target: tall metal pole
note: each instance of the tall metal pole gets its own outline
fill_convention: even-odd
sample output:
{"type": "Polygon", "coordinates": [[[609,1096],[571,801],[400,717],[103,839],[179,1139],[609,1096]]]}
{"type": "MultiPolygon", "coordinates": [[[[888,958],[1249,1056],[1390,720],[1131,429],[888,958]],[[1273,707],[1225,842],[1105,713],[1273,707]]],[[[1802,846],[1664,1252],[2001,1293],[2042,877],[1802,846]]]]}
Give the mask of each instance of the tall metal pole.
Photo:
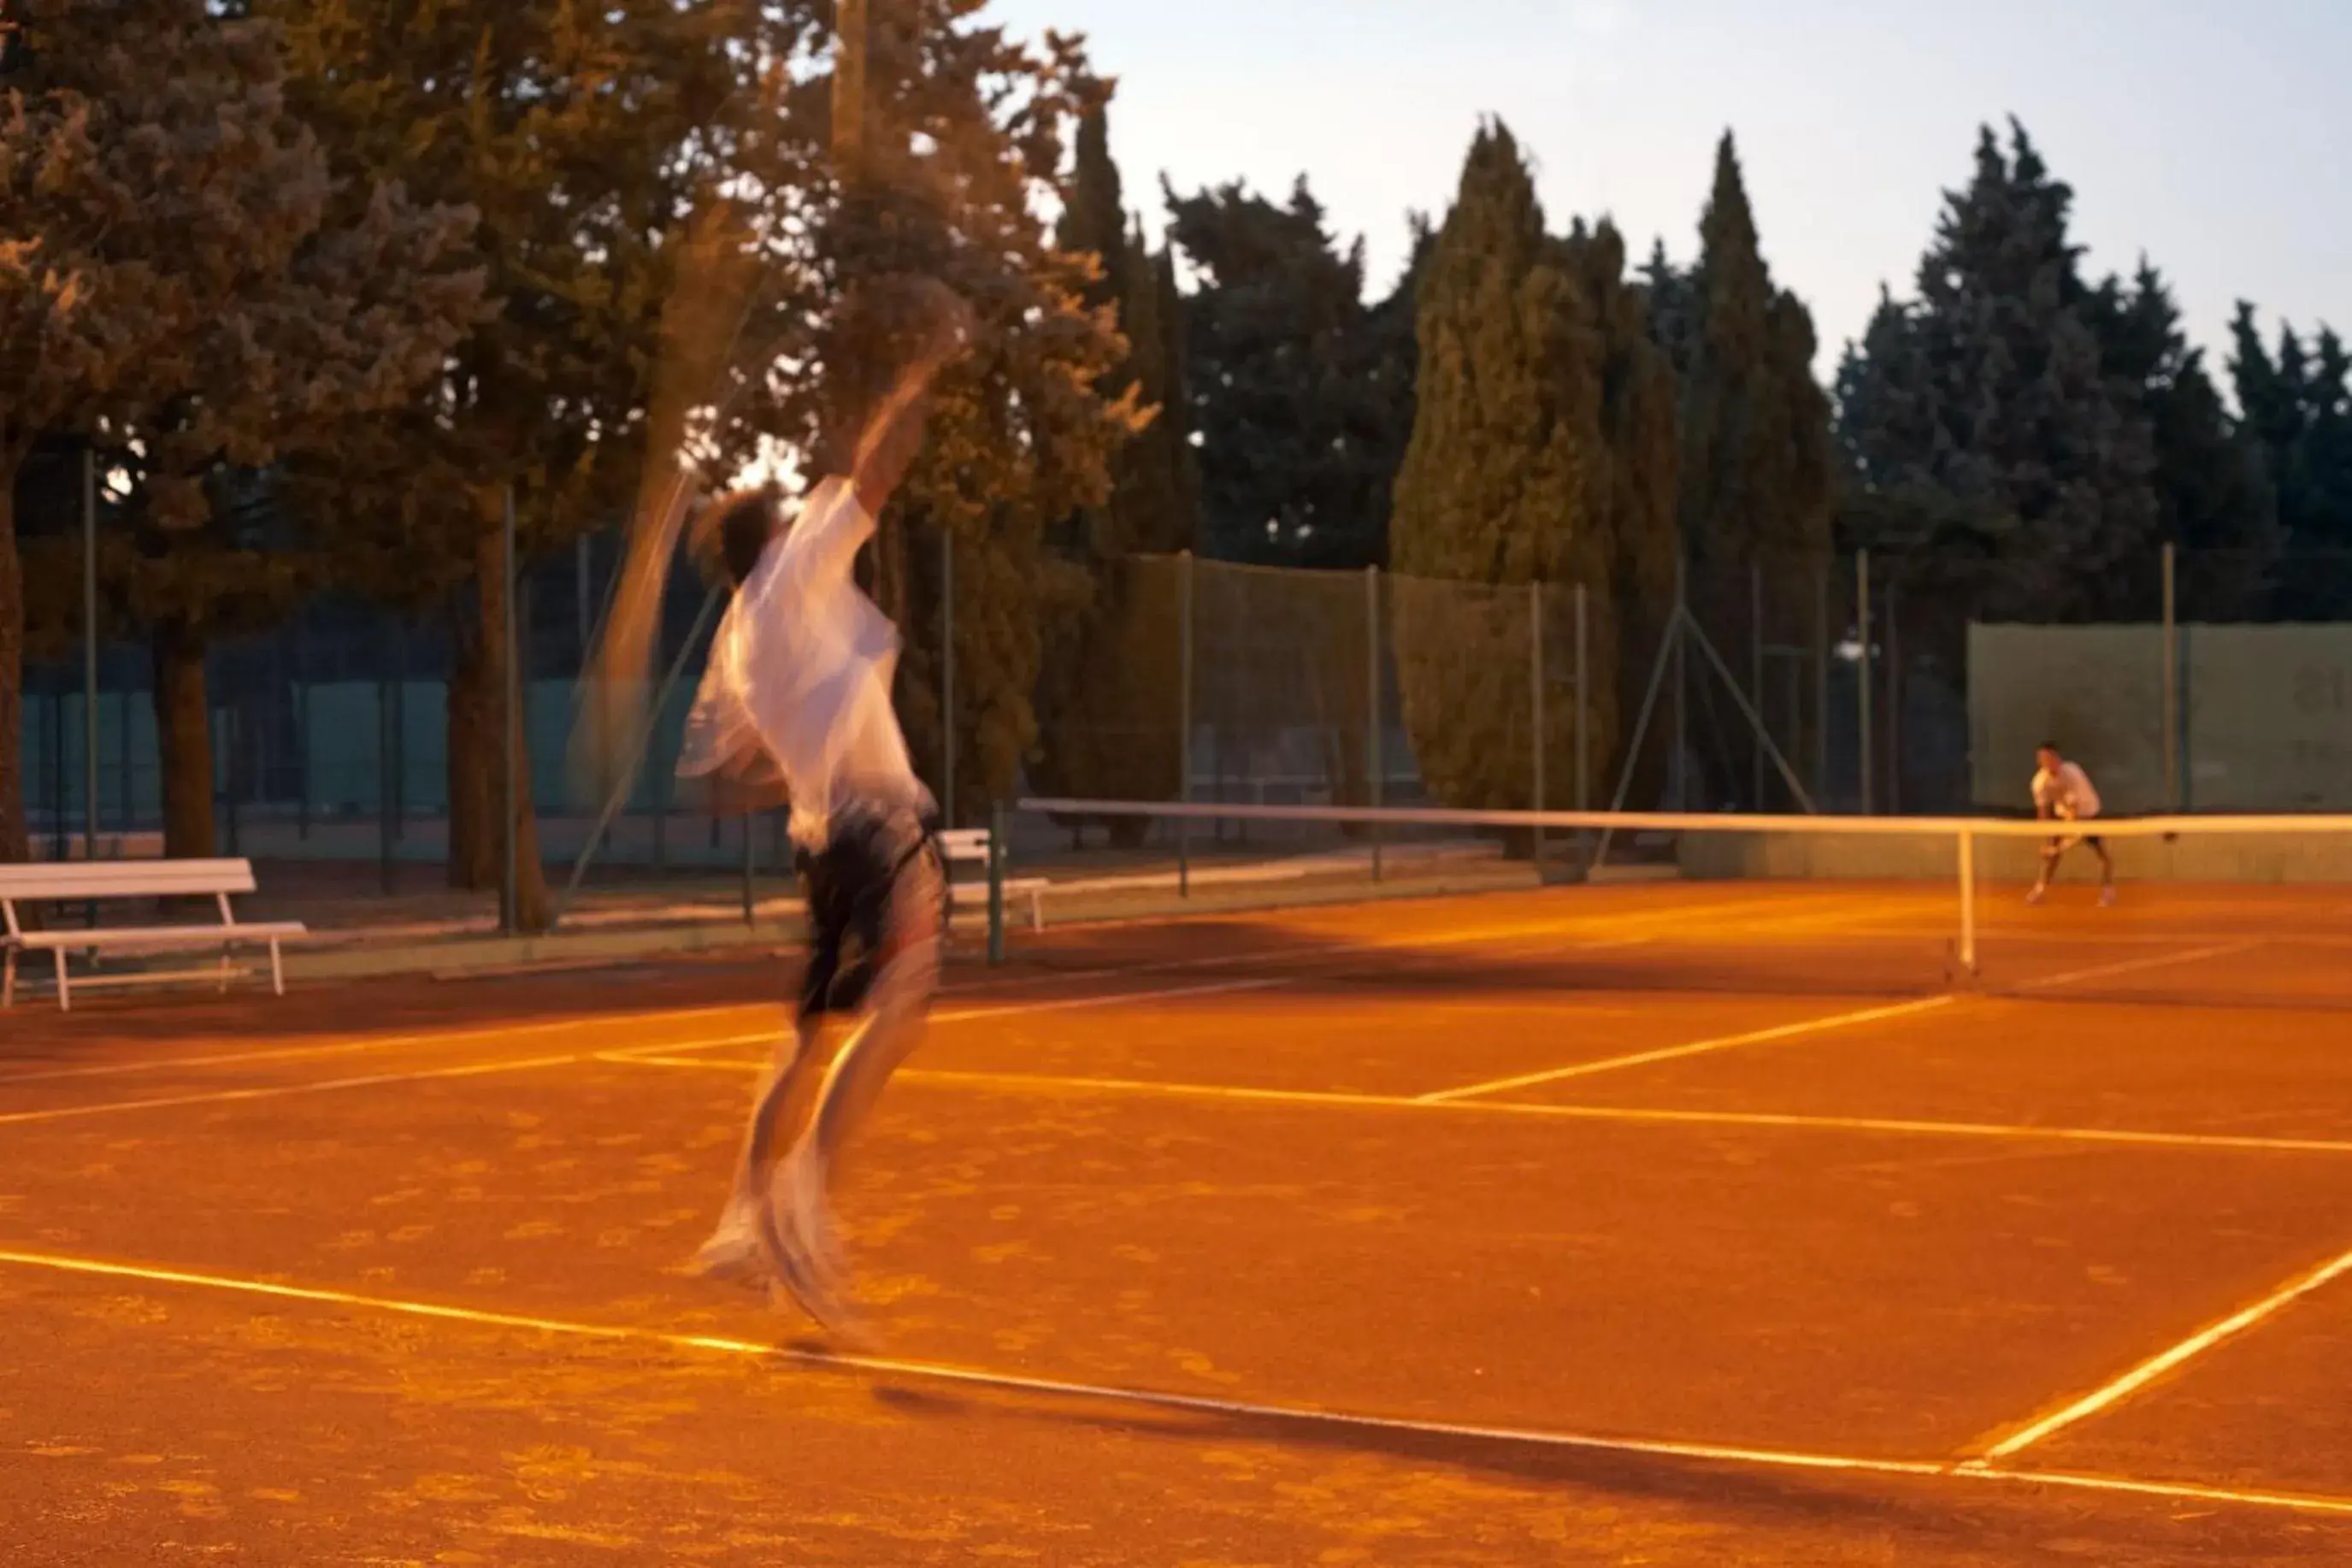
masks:
{"type": "Polygon", "coordinates": [[[519,673],[517,623],[516,505],[513,486],[507,485],[504,497],[501,565],[502,713],[502,800],[500,928],[503,935],[514,935],[518,925],[518,786],[517,769],[519,673]]]}
{"type": "MultiPolygon", "coordinates": [[[[1381,653],[1381,570],[1373,563],[1366,571],[1367,678],[1368,703],[1366,759],[1369,803],[1377,809],[1384,805],[1385,749],[1382,719],[1383,687],[1381,653]]],[[[1370,827],[1370,859],[1372,879],[1376,882],[1383,879],[1382,837],[1378,824],[1370,827]]]]}
{"type": "MultiPolygon", "coordinates": [[[[1751,631],[1750,694],[1760,717],[1768,711],[1765,689],[1765,641],[1763,621],[1763,577],[1760,558],[1751,557],[1750,627],[1751,631]]],[[[1762,734],[1758,735],[1752,747],[1751,809],[1765,811],[1765,759],[1762,734]]]]}
{"type": "Polygon", "coordinates": [[[1675,667],[1673,753],[1669,768],[1675,810],[1689,810],[1689,794],[1686,772],[1687,742],[1687,661],[1683,631],[1687,615],[1686,556],[1677,555],[1675,611],[1666,634],[1673,646],[1675,667]]]}
{"type": "Polygon", "coordinates": [[[1590,702],[1588,688],[1588,590],[1580,582],[1574,589],[1575,680],[1577,708],[1575,735],[1576,779],[1574,792],[1575,809],[1581,813],[1589,809],[1590,787],[1590,702]]]}
{"type": "Polygon", "coordinates": [[[1892,815],[1903,813],[1903,777],[1902,648],[1899,626],[1899,574],[1890,576],[1884,590],[1886,654],[1885,683],[1886,709],[1886,778],[1885,808],[1892,815]]]}
{"type": "Polygon", "coordinates": [[[1830,561],[1823,560],[1815,573],[1814,635],[1813,782],[1815,797],[1826,800],[1830,792],[1829,732],[1831,697],[1829,618],[1830,585],[1830,561]]]}
{"type": "Polygon", "coordinates": [[[97,859],[100,822],[99,803],[100,767],[98,749],[99,659],[97,541],[97,468],[94,447],[84,446],[84,544],[83,609],[85,658],[83,747],[85,768],[85,860],[97,859]]]}
{"type": "Polygon", "coordinates": [[[955,825],[957,744],[955,616],[955,556],[953,533],[943,527],[941,541],[941,647],[942,652],[941,702],[943,816],[950,827],[955,825]]]}
{"type": "Polygon", "coordinates": [[[2168,811],[2181,810],[2179,738],[2181,731],[2179,707],[2180,693],[2177,609],[2176,549],[2168,542],[2162,546],[2162,738],[2166,805],[2168,811]]]}
{"type": "MultiPolygon", "coordinates": [[[[1193,555],[1189,549],[1179,556],[1180,588],[1179,753],[1179,801],[1189,804],[1192,783],[1193,640],[1193,555]]],[[[1190,820],[1181,818],[1177,824],[1180,897],[1189,897],[1190,877],[1189,847],[1190,820]]]]}
{"type": "Polygon", "coordinates": [[[1873,671],[1869,552],[1864,550],[1857,556],[1858,711],[1860,806],[1863,816],[1874,815],[1873,671]]]}
{"type": "MultiPolygon", "coordinates": [[[[1534,810],[1540,813],[1547,805],[1546,763],[1547,729],[1545,705],[1545,670],[1543,628],[1543,586],[1539,581],[1529,583],[1530,637],[1529,641],[1531,715],[1531,804],[1534,810]]],[[[1534,863],[1540,878],[1544,840],[1543,829],[1538,825],[1533,835],[1534,863]]]]}

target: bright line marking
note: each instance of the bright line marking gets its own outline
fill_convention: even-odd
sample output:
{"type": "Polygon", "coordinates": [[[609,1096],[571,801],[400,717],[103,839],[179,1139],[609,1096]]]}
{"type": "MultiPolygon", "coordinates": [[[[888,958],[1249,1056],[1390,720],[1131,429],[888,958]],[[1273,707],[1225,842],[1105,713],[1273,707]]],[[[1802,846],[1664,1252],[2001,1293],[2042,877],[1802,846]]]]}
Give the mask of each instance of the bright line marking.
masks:
{"type": "Polygon", "coordinates": [[[1602,1436],[1533,1429],[1375,1416],[1309,1406],[1261,1404],[994,1372],[944,1363],[809,1351],[719,1336],[691,1335],[648,1328],[583,1322],[39,1253],[0,1250],[0,1264],[96,1277],[135,1280],[587,1340],[644,1343],[742,1359],[785,1362],[835,1371],[902,1377],[967,1386],[1301,1426],[1326,1426],[1566,1450],[1622,1454],[1733,1465],[1920,1479],[2061,1485],[2078,1489],[2352,1515],[2352,1498],[2233,1489],[2066,1472],[2045,1474],[1951,1462],[1877,1458],[1682,1441],[1602,1436]]]}
{"type": "MultiPolygon", "coordinates": [[[[1937,1136],[2029,1142],[2044,1142],[2254,1152],[2352,1155],[2352,1141],[1832,1116],[1783,1113],[1547,1104],[1502,1100],[1447,1100],[1337,1091],[1300,1090],[1098,1078],[945,1069],[905,1068],[892,1081],[968,1086],[1010,1092],[1135,1094],[1148,1097],[1397,1110],[1413,1110],[1671,1125],[1705,1125],[1937,1136]]],[[[600,1061],[639,1067],[748,1074],[760,1069],[757,1063],[611,1051],[595,1057],[600,1061]]]]}
{"type": "Polygon", "coordinates": [[[2120,962],[2068,972],[2021,983],[2014,988],[2021,991],[2041,990],[2084,981],[2252,952],[2264,944],[2261,940],[2250,940],[2210,946],[2179,952],[2120,962]]]}
{"type": "Polygon", "coordinates": [[[2143,1363],[2122,1376],[1986,1449],[1979,1462],[1987,1465],[2014,1455],[2060,1431],[2116,1405],[2159,1377],[2198,1355],[2246,1331],[2294,1300],[2352,1271],[2352,1250],[2334,1259],[2299,1276],[2255,1303],[2207,1328],[2143,1363]]]}
{"type": "Polygon", "coordinates": [[[248,1101],[446,1079],[486,1076],[580,1064],[593,1058],[573,1054],[310,1082],[195,1093],[0,1114],[0,1126],[44,1122],[131,1111],[248,1101]]]}
{"type": "Polygon", "coordinates": [[[1756,1044],[1762,1044],[1844,1027],[1906,1016],[1952,1005],[1956,998],[1946,995],[1892,1005],[1874,1007],[1777,1026],[1435,1092],[1419,1098],[1426,1103],[1444,1103],[1756,1044]]]}

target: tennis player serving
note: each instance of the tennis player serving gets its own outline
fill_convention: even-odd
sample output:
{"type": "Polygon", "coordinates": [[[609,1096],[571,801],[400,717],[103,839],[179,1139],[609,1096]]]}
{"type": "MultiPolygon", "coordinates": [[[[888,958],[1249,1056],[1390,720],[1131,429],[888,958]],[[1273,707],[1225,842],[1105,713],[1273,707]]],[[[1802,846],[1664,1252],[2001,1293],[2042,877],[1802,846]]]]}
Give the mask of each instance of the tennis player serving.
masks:
{"type": "Polygon", "coordinates": [[[853,580],[854,562],[921,444],[929,387],[938,372],[968,342],[969,310],[946,288],[928,280],[889,288],[871,340],[895,339],[901,367],[879,403],[845,430],[826,431],[816,458],[828,473],[788,521],[766,490],[718,499],[703,516],[737,591],[715,638],[678,773],[756,787],[780,778],[790,798],[790,829],[805,892],[811,941],[794,1031],[781,1045],[754,1101],[726,1210],[697,1263],[705,1274],[755,1279],[763,1272],[827,1330],[854,1336],[826,1192],[844,1145],[920,1037],[938,978],[947,908],[933,799],[916,775],[891,700],[898,633],[853,580]],[[817,1080],[824,1019],[839,1015],[860,1020],[821,1085],[804,1131],[782,1152],[817,1080]]]}
{"type": "MultiPolygon", "coordinates": [[[[2053,743],[2044,743],[2036,752],[2037,768],[2032,786],[2038,818],[2078,826],[2095,820],[2101,812],[2101,801],[2086,772],[2078,764],[2064,758],[2053,743]]],[[[2098,858],[2102,870],[2100,902],[2104,908],[2116,901],[2113,861],[2100,836],[2077,832],[2048,840],[2042,853],[2040,875],[2027,897],[2028,903],[2041,903],[2046,896],[2051,879],[2066,851],[2078,843],[2087,846],[2098,858]]]]}

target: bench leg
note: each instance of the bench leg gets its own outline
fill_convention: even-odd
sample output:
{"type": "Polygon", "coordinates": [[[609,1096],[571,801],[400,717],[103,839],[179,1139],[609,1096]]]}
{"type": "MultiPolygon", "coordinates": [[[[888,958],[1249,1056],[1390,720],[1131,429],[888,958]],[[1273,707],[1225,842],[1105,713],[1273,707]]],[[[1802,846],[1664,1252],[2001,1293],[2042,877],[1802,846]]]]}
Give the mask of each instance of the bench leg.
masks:
{"type": "Polygon", "coordinates": [[[1041,932],[1044,929],[1042,910],[1042,890],[1032,891],[1031,898],[1032,927],[1034,932],[1041,932]]]}
{"type": "Polygon", "coordinates": [[[218,993],[225,995],[227,991],[233,976],[231,950],[225,945],[220,957],[219,966],[218,993]]]}
{"type": "Polygon", "coordinates": [[[12,944],[0,958],[0,1008],[13,1008],[17,963],[17,951],[12,944]]]}
{"type": "Polygon", "coordinates": [[[280,949],[280,942],[276,939],[271,939],[269,945],[271,973],[274,994],[281,998],[285,994],[280,949]]]}
{"type": "Polygon", "coordinates": [[[61,947],[53,950],[56,973],[56,981],[61,1012],[70,1012],[70,998],[68,957],[65,950],[61,947]]]}

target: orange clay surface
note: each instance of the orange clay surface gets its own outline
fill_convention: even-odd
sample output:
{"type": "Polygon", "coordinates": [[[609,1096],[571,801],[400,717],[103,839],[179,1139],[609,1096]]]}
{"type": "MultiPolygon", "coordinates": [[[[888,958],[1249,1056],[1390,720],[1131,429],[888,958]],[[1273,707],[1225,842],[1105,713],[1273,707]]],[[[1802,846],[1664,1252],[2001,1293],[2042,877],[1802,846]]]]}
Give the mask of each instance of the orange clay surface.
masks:
{"type": "Polygon", "coordinates": [[[1948,889],[1698,884],[1559,889],[1021,934],[1002,970],[959,952],[924,1047],[888,1092],[843,1178],[839,1205],[875,1345],[849,1351],[744,1291],[680,1271],[715,1215],[757,1068],[785,1022],[789,954],[464,983],[403,981],[296,993],[108,994],[60,1018],[37,995],[0,1022],[0,1562],[572,1564],[2344,1563],[2352,1549],[2352,899],[2284,889],[2134,889],[2110,912],[2071,887],[2037,910],[1988,889],[1980,977],[1956,972],[1948,889]]]}

